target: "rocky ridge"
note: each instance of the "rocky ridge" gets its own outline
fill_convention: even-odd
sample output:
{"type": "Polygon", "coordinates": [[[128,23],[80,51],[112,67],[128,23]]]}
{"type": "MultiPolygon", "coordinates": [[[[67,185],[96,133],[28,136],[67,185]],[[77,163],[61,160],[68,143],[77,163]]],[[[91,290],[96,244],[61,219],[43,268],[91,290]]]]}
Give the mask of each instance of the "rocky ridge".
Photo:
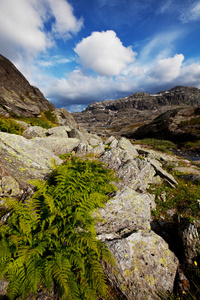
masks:
{"type": "Polygon", "coordinates": [[[97,132],[102,135],[108,135],[112,134],[118,137],[123,134],[129,133],[131,129],[134,130],[142,124],[149,122],[162,113],[170,109],[183,106],[186,107],[196,106],[200,105],[200,89],[192,87],[177,86],[167,91],[163,91],[153,95],[145,93],[138,93],[116,100],[110,100],[92,103],[84,111],[73,113],[73,115],[78,124],[86,128],[91,132],[97,132]]]}

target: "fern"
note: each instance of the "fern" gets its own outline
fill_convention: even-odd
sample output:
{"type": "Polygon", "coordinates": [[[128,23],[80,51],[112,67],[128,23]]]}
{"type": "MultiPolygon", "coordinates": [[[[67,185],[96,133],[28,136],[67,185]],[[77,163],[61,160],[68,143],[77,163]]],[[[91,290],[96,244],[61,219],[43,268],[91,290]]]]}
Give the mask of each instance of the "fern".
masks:
{"type": "Polygon", "coordinates": [[[9,199],[3,204],[4,210],[12,212],[6,224],[0,224],[0,278],[4,277],[10,282],[7,291],[7,297],[12,300],[19,296],[23,299],[31,292],[36,293],[40,285],[50,291],[53,283],[62,299],[80,300],[95,299],[106,296],[107,291],[106,278],[102,270],[100,259],[110,263],[114,262],[105,244],[96,239],[95,223],[91,212],[98,207],[102,207],[108,199],[108,194],[116,188],[111,182],[116,179],[112,171],[104,168],[98,161],[84,161],[77,158],[72,158],[53,171],[46,182],[38,181],[33,182],[37,189],[32,198],[25,204],[9,199]]]}

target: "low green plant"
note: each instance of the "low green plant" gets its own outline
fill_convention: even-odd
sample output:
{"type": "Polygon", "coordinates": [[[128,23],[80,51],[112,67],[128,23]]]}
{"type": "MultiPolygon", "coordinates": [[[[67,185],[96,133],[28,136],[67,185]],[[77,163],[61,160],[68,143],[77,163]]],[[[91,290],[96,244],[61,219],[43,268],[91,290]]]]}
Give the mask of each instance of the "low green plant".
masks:
{"type": "Polygon", "coordinates": [[[200,218],[199,207],[200,191],[200,187],[198,182],[194,182],[186,181],[178,176],[175,176],[178,182],[177,188],[173,188],[166,183],[166,184],[151,185],[148,191],[156,195],[156,200],[157,208],[155,212],[153,211],[154,216],[159,219],[161,215],[167,219],[171,219],[166,213],[168,209],[175,209],[177,214],[181,214],[182,216],[187,218],[192,221],[195,218],[200,218]],[[164,191],[166,200],[167,201],[162,201],[162,197],[161,195],[164,191]]]}
{"type": "Polygon", "coordinates": [[[31,292],[36,293],[40,285],[50,291],[53,283],[62,299],[81,300],[103,298],[107,298],[107,290],[106,279],[101,266],[101,260],[107,263],[113,263],[113,259],[105,244],[96,239],[95,222],[91,212],[99,207],[103,207],[109,197],[109,193],[116,189],[112,181],[116,179],[112,171],[103,167],[99,162],[80,159],[73,157],[53,171],[48,180],[44,182],[39,181],[35,182],[37,189],[32,198],[24,204],[7,198],[4,204],[0,204],[12,213],[5,224],[0,224],[0,278],[4,278],[9,282],[6,296],[11,300],[19,296],[23,299],[31,292]]]}
{"type": "Polygon", "coordinates": [[[24,129],[22,126],[13,120],[9,118],[6,118],[2,116],[0,118],[0,131],[3,132],[14,134],[22,135],[21,134],[23,133],[24,129]]]}
{"type": "Polygon", "coordinates": [[[142,140],[138,140],[134,143],[145,145],[147,145],[154,148],[156,150],[167,153],[171,153],[170,150],[174,148],[175,148],[175,144],[173,142],[165,140],[162,140],[147,138],[142,140]]]}

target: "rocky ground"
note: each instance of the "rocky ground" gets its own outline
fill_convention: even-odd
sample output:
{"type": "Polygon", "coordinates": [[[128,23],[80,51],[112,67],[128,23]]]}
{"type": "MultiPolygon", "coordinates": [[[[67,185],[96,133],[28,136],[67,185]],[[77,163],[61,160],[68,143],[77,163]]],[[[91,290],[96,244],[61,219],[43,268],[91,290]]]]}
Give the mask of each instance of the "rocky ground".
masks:
{"type": "MultiPolygon", "coordinates": [[[[155,196],[148,191],[149,184],[166,182],[175,188],[178,183],[174,177],[162,168],[165,164],[170,162],[174,170],[194,174],[200,178],[200,168],[189,161],[181,159],[176,156],[164,154],[160,152],[148,149],[139,145],[132,145],[130,141],[123,137],[119,139],[111,137],[104,142],[99,136],[78,130],[69,126],[59,126],[48,130],[35,126],[28,126],[22,136],[0,132],[0,157],[1,169],[0,192],[2,199],[13,197],[23,201],[33,193],[33,186],[29,181],[38,178],[45,178],[54,166],[63,163],[58,154],[70,154],[99,160],[115,171],[120,180],[117,184],[118,190],[111,200],[107,203],[104,209],[100,208],[96,218],[96,227],[98,238],[106,243],[116,259],[117,271],[104,265],[105,272],[112,288],[118,289],[118,296],[122,299],[160,299],[158,295],[164,293],[172,293],[175,288],[179,288],[182,293],[187,293],[189,288],[189,282],[183,273],[177,253],[173,252],[170,244],[166,242],[163,232],[167,230],[166,221],[162,220],[160,227],[154,224],[151,211],[156,209],[155,196]]],[[[181,218],[174,224],[179,232],[180,248],[185,248],[182,252],[187,253],[184,258],[184,266],[195,268],[194,261],[197,260],[199,243],[198,232],[200,224],[198,220],[193,223],[183,223],[181,218]]],[[[2,281],[1,295],[5,293],[5,282],[2,281]]],[[[49,295],[43,295],[43,299],[55,299],[49,295]]],[[[2,216],[1,222],[5,222],[8,216],[2,216]]],[[[170,240],[178,238],[175,234],[170,240]]],[[[39,295],[37,299],[41,299],[39,295]]]]}

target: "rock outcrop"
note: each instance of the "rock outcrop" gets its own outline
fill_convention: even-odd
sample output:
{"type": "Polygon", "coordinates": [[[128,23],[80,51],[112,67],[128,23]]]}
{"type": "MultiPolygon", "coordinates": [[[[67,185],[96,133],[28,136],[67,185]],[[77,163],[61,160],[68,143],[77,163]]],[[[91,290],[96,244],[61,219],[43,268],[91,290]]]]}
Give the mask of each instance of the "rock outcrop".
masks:
{"type": "Polygon", "coordinates": [[[4,56],[0,55],[0,114],[2,115],[9,116],[11,112],[13,114],[19,116],[34,117],[40,114],[41,111],[55,110],[54,105],[47,100],[43,95],[37,87],[31,86],[24,76],[20,73],[18,69],[7,59],[4,56]]]}
{"type": "Polygon", "coordinates": [[[149,122],[162,113],[174,107],[186,106],[188,107],[200,105],[200,89],[192,87],[177,86],[167,91],[160,92],[156,94],[152,95],[145,93],[138,93],[116,100],[110,100],[92,103],[84,111],[73,113],[73,115],[78,124],[86,128],[92,132],[97,132],[102,135],[108,136],[112,134],[118,137],[123,134],[126,134],[137,129],[140,126],[145,123],[149,122]]]}
{"type": "Polygon", "coordinates": [[[160,115],[151,122],[140,127],[134,132],[126,135],[127,137],[135,139],[152,138],[170,140],[176,143],[183,143],[189,141],[194,141],[200,139],[200,106],[195,108],[178,108],[170,110],[160,115]]]}

